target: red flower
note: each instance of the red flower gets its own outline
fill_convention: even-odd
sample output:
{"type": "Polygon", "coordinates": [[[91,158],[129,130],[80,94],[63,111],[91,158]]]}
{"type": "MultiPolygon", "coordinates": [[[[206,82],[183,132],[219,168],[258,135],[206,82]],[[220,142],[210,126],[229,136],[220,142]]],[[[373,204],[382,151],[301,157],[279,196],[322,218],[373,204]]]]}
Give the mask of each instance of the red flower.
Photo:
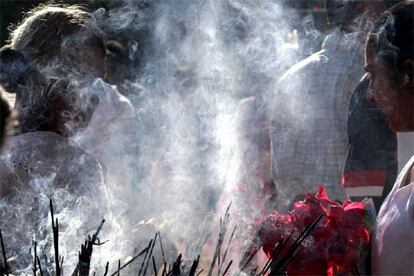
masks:
{"type": "MultiPolygon", "coordinates": [[[[320,214],[324,214],[323,218],[319,221],[311,233],[300,246],[300,253],[295,257],[295,261],[288,265],[287,269],[288,275],[333,275],[351,272],[358,259],[363,246],[369,243],[369,233],[364,224],[365,213],[364,204],[360,202],[345,201],[342,205],[329,199],[323,186],[319,187],[316,196],[308,193],[303,201],[294,202],[293,210],[286,214],[280,214],[276,211],[264,219],[260,223],[260,239],[263,250],[268,257],[272,257],[274,247],[292,233],[294,237],[298,235],[320,214]]],[[[282,256],[286,252],[290,245],[288,244],[286,249],[281,252],[282,256]]]]}

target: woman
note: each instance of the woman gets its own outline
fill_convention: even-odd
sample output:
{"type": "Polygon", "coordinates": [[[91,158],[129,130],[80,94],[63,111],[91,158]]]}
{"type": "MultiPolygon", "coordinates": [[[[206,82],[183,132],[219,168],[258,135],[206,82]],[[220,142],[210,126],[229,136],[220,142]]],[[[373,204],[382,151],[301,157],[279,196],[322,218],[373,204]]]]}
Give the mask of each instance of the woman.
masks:
{"type": "MultiPolygon", "coordinates": [[[[20,134],[9,138],[0,157],[0,212],[2,219],[0,225],[7,240],[13,240],[11,254],[18,255],[16,267],[30,260],[29,252],[31,233],[36,233],[40,241],[46,235],[43,221],[47,215],[47,198],[54,200],[56,210],[66,215],[59,218],[60,228],[65,233],[61,239],[69,244],[61,250],[68,249],[76,253],[70,242],[79,238],[79,229],[83,227],[95,227],[104,215],[102,197],[104,178],[99,144],[105,144],[120,121],[133,117],[134,111],[128,100],[102,81],[105,76],[105,67],[106,53],[104,38],[96,23],[92,14],[76,6],[43,6],[30,12],[20,25],[12,32],[10,43],[0,50],[0,84],[7,92],[16,94],[16,103],[14,109],[18,118],[20,134]],[[71,225],[78,221],[78,225],[71,225]]],[[[65,262],[70,262],[70,258],[77,258],[76,254],[72,256],[65,256],[65,262]]]]}
{"type": "MultiPolygon", "coordinates": [[[[76,6],[45,6],[30,12],[27,17],[12,33],[9,45],[3,47],[0,51],[0,83],[7,92],[16,94],[15,109],[19,123],[19,128],[22,134],[15,137],[10,141],[8,149],[20,147],[19,151],[22,152],[22,147],[35,153],[39,152],[39,159],[53,163],[73,163],[82,150],[73,146],[66,137],[73,137],[82,133],[88,133],[88,141],[93,140],[95,144],[110,136],[102,134],[118,119],[132,117],[134,113],[132,106],[126,99],[101,80],[105,75],[106,50],[103,35],[97,26],[92,14],[76,6]],[[90,133],[100,131],[94,134],[100,139],[92,139],[90,133]],[[43,151],[48,152],[48,158],[42,158],[43,151]],[[98,119],[94,115],[98,110],[100,114],[98,119]],[[41,144],[36,145],[33,141],[37,141],[41,144]]],[[[69,166],[60,166],[56,179],[60,181],[60,186],[73,186],[85,176],[69,166]]],[[[97,156],[91,157],[85,151],[82,155],[87,156],[91,166],[99,170],[100,165],[94,160],[97,156]]],[[[17,167],[21,167],[25,160],[17,160],[13,161],[5,160],[10,163],[17,162],[17,167]]],[[[31,168],[28,164],[22,171],[22,175],[27,175],[31,168]]],[[[94,154],[89,145],[77,144],[94,154]]],[[[46,170],[51,173],[47,166],[39,166],[46,170]]],[[[82,166],[81,170],[90,166],[82,166]]],[[[31,178],[30,173],[27,178],[31,178]]]]}
{"type": "MultiPolygon", "coordinates": [[[[396,132],[414,131],[414,20],[414,1],[405,1],[391,8],[382,18],[368,37],[366,48],[366,70],[370,74],[371,80],[368,97],[376,103],[379,108],[385,115],[392,130],[396,132]]],[[[397,275],[413,275],[414,271],[414,191],[414,157],[406,165],[399,176],[392,190],[382,205],[378,215],[373,239],[372,266],[372,274],[397,275]]]]}

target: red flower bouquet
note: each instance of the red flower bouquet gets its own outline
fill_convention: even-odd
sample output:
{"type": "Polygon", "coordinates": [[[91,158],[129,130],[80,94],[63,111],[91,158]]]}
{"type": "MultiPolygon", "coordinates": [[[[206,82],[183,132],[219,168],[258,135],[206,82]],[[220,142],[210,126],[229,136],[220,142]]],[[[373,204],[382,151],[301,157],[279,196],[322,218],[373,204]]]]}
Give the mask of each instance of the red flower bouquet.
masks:
{"type": "Polygon", "coordinates": [[[369,241],[369,233],[364,224],[365,214],[364,203],[358,202],[345,201],[342,205],[329,199],[324,188],[320,186],[316,195],[308,194],[303,201],[294,202],[293,210],[286,214],[281,214],[276,211],[259,222],[260,230],[257,238],[265,254],[271,259],[283,259],[284,255],[291,254],[291,258],[283,266],[284,271],[289,275],[346,275],[352,272],[355,268],[361,253],[369,241]]]}

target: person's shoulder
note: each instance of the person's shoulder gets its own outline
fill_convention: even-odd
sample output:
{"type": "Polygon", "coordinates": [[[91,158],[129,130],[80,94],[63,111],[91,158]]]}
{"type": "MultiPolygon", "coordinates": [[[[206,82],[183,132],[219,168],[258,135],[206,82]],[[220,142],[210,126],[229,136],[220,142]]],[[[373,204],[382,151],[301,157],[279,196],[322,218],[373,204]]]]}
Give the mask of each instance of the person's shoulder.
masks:
{"type": "Polygon", "coordinates": [[[17,192],[21,187],[21,183],[17,175],[5,162],[0,159],[0,174],[1,178],[0,187],[0,201],[8,198],[17,192]]]}
{"type": "Polygon", "coordinates": [[[66,187],[70,190],[76,190],[80,187],[92,186],[94,184],[100,185],[104,182],[101,163],[95,157],[87,153],[85,150],[73,143],[68,139],[52,132],[42,131],[24,133],[10,137],[7,142],[0,157],[0,161],[13,171],[20,181],[26,185],[30,185],[32,179],[48,179],[48,182],[53,183],[58,187],[66,187]]]}
{"type": "Polygon", "coordinates": [[[414,188],[414,154],[407,163],[406,163],[401,171],[399,176],[396,181],[395,186],[396,189],[400,189],[409,185],[412,185],[409,187],[414,188]]]}

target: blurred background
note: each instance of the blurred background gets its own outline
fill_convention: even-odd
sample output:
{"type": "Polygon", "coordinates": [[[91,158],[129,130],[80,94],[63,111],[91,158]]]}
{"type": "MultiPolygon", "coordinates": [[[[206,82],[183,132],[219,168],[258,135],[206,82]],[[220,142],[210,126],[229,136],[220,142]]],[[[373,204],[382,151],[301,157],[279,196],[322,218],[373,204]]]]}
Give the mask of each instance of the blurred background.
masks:
{"type": "MultiPolygon", "coordinates": [[[[40,4],[50,3],[71,4],[79,4],[84,5],[92,9],[97,9],[101,7],[108,9],[118,5],[121,2],[126,2],[121,0],[64,0],[60,1],[32,0],[0,0],[0,46],[3,46],[8,38],[9,30],[13,25],[18,23],[26,12],[40,4]]],[[[311,29],[313,27],[317,30],[323,31],[327,28],[326,11],[326,0],[315,0],[311,1],[307,0],[274,0],[282,2],[287,8],[291,8],[297,11],[299,18],[290,18],[292,28],[297,29],[299,34],[303,33],[307,28],[311,29]]],[[[126,0],[129,2],[136,3],[136,5],[142,5],[143,2],[152,2],[158,0],[126,0]]],[[[388,7],[402,0],[385,0],[385,2],[388,7]]],[[[319,37],[313,37],[312,40],[323,40],[319,37]]]]}

